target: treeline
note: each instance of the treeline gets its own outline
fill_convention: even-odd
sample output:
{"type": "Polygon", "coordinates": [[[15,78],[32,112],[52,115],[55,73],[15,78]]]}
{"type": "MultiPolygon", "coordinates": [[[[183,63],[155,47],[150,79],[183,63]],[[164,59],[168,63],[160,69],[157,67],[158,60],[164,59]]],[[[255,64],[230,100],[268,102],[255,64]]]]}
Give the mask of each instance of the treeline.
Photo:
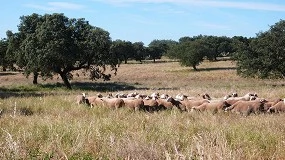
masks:
{"type": "Polygon", "coordinates": [[[198,70],[197,67],[203,60],[217,61],[217,57],[230,57],[237,62],[237,73],[243,76],[248,76],[264,78],[285,78],[285,21],[281,20],[270,27],[268,31],[257,33],[255,37],[248,38],[241,36],[228,37],[224,36],[213,36],[201,35],[190,37],[186,36],[181,38],[177,41],[171,40],[154,40],[147,46],[142,42],[133,42],[122,40],[112,40],[108,31],[98,27],[90,25],[88,21],[83,18],[76,19],[67,17],[62,14],[50,14],[40,15],[34,14],[20,17],[20,22],[17,33],[6,32],[7,38],[0,40],[0,64],[5,72],[6,69],[14,70],[16,66],[24,71],[26,76],[33,75],[33,83],[37,85],[37,80],[40,75],[44,79],[50,78],[55,74],[59,74],[67,88],[72,89],[69,80],[71,71],[83,69],[90,71],[90,79],[97,79],[102,78],[109,81],[111,75],[104,74],[107,66],[116,74],[118,65],[122,63],[128,63],[128,60],[135,60],[141,62],[146,59],[155,61],[163,56],[179,60],[181,65],[193,67],[194,70],[198,70]]]}

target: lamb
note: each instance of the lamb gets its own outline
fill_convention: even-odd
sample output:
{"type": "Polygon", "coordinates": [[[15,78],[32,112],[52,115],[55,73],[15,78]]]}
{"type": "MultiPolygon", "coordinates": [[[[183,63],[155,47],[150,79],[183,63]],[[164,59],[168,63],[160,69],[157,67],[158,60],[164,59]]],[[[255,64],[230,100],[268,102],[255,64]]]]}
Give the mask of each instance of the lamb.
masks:
{"type": "Polygon", "coordinates": [[[218,112],[220,113],[224,111],[225,109],[226,108],[230,106],[231,105],[226,102],[227,101],[222,100],[221,101],[217,101],[208,103],[207,102],[202,104],[201,105],[192,107],[192,110],[204,111],[208,110],[206,111],[211,111],[213,113],[218,113],[218,112]]]}

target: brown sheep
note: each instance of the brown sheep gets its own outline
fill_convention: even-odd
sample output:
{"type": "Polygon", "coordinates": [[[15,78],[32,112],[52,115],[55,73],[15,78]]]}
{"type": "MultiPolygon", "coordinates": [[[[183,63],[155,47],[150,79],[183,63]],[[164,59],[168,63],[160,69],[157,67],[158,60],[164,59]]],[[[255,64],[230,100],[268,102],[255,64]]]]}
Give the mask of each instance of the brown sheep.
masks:
{"type": "Polygon", "coordinates": [[[110,98],[102,97],[104,98],[100,98],[103,103],[103,107],[104,106],[114,109],[117,109],[122,107],[126,105],[125,104],[124,101],[120,98],[110,98]]]}
{"type": "Polygon", "coordinates": [[[125,106],[135,111],[136,111],[140,110],[144,108],[144,101],[141,99],[125,98],[123,98],[123,99],[125,106]]]}
{"type": "Polygon", "coordinates": [[[272,99],[266,99],[267,101],[264,105],[264,110],[266,110],[266,111],[271,107],[278,103],[278,102],[283,101],[282,99],[278,98],[274,98],[272,99]]]}
{"type": "Polygon", "coordinates": [[[210,101],[206,99],[196,99],[192,100],[184,99],[183,101],[179,101],[185,106],[186,110],[187,111],[191,111],[192,107],[202,105],[200,104],[206,103],[210,103],[210,101]]]}
{"type": "Polygon", "coordinates": [[[208,103],[207,102],[202,104],[201,105],[192,107],[193,110],[204,111],[211,111],[212,113],[223,112],[225,109],[226,108],[230,106],[231,105],[226,102],[227,101],[222,100],[221,101],[217,101],[208,103]]]}
{"type": "Polygon", "coordinates": [[[181,111],[186,111],[186,106],[185,105],[180,102],[182,101],[176,100],[172,97],[168,97],[167,100],[167,102],[169,102],[174,106],[181,111]]]}
{"type": "Polygon", "coordinates": [[[97,96],[93,96],[85,98],[87,99],[88,103],[90,106],[92,108],[96,106],[103,106],[103,101],[101,100],[102,99],[97,96]]]}
{"type": "Polygon", "coordinates": [[[148,98],[143,99],[144,105],[143,110],[150,112],[158,111],[159,110],[158,107],[158,103],[155,99],[151,99],[147,97],[148,98]]]}
{"type": "Polygon", "coordinates": [[[87,94],[83,93],[80,95],[76,96],[76,104],[79,104],[77,105],[84,103],[86,103],[86,95],[87,94]]]}
{"type": "Polygon", "coordinates": [[[267,112],[271,112],[269,113],[275,112],[276,113],[285,112],[285,99],[282,101],[280,101],[268,109],[267,112]]]}
{"type": "MultiPolygon", "coordinates": [[[[157,99],[158,105],[158,109],[161,110],[173,109],[173,107],[174,107],[181,110],[182,104],[181,102],[176,100],[171,97],[166,98],[168,99],[157,99]]],[[[186,107],[182,108],[185,109],[185,108],[186,107]]]]}
{"type": "Polygon", "coordinates": [[[265,111],[264,109],[264,105],[267,101],[264,99],[259,99],[261,100],[245,101],[239,101],[229,107],[224,110],[226,111],[230,111],[234,113],[238,113],[247,116],[251,113],[257,114],[265,111]]]}

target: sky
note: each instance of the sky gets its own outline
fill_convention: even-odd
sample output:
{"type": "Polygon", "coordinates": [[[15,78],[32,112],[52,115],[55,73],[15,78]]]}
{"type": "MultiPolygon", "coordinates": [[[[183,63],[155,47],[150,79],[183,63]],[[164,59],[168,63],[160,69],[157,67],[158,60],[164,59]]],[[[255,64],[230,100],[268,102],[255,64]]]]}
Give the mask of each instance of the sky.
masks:
{"type": "Polygon", "coordinates": [[[119,39],[134,42],[142,42],[147,45],[154,40],[171,40],[178,41],[180,37],[203,35],[224,36],[231,37],[236,36],[255,37],[258,32],[270,30],[270,26],[285,18],[285,0],[77,0],[60,0],[56,1],[46,0],[2,0],[0,8],[0,17],[1,21],[0,28],[0,38],[6,38],[6,31],[10,30],[14,33],[19,32],[17,27],[20,23],[20,17],[30,15],[34,13],[42,15],[56,13],[62,13],[69,18],[85,18],[91,25],[102,28],[110,33],[110,37],[114,40],[119,39]]]}

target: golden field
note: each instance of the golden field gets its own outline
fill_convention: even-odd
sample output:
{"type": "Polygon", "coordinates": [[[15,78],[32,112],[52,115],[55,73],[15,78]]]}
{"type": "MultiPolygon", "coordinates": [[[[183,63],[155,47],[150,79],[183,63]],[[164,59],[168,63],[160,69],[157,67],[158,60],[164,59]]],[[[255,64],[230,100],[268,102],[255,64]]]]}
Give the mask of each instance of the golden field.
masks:
{"type": "Polygon", "coordinates": [[[211,97],[220,98],[232,92],[236,92],[240,95],[255,91],[259,97],[270,98],[276,97],[285,98],[285,85],[284,80],[263,80],[248,78],[242,78],[236,75],[235,63],[230,61],[204,62],[198,66],[199,71],[195,72],[191,68],[180,66],[178,62],[163,59],[156,63],[146,62],[139,64],[132,61],[128,64],[122,64],[119,68],[116,76],[112,76],[111,81],[105,82],[100,80],[96,81],[90,81],[80,73],[80,77],[74,76],[72,83],[73,90],[67,90],[55,76],[53,80],[39,81],[39,85],[33,87],[31,78],[26,79],[21,73],[11,72],[0,72],[0,107],[1,111],[0,126],[0,159],[285,159],[285,131],[285,114],[268,114],[252,115],[245,117],[230,113],[215,114],[188,112],[182,113],[176,110],[162,111],[157,113],[133,112],[125,108],[115,110],[99,107],[92,108],[75,104],[75,96],[83,92],[93,95],[100,93],[104,95],[111,93],[126,93],[135,92],[149,94],[154,92],[165,93],[174,96],[179,93],[194,96],[203,93],[208,93],[211,97]]]}

